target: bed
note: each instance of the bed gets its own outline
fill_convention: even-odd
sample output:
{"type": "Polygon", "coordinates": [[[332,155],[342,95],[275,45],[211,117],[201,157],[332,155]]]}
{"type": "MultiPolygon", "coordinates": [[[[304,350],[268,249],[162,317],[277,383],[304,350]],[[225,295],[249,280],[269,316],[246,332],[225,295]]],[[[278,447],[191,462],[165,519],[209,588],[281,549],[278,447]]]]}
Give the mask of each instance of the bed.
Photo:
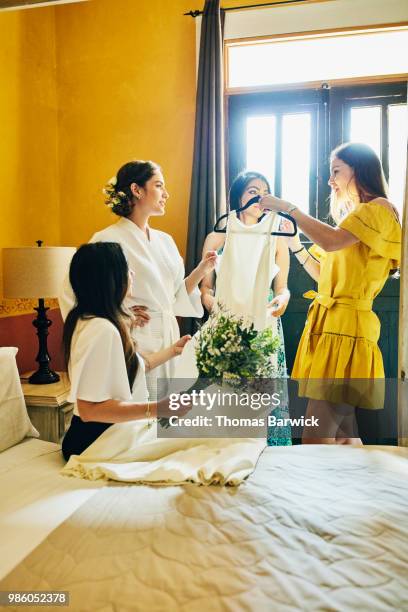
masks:
{"type": "Polygon", "coordinates": [[[353,448],[340,446],[301,446],[268,448],[262,453],[255,471],[239,488],[207,487],[193,485],[156,487],[85,481],[59,475],[62,461],[58,445],[29,438],[0,454],[0,488],[2,493],[0,539],[2,543],[0,590],[69,590],[71,610],[180,610],[185,611],[342,610],[408,610],[408,450],[392,447],[353,448]]]}
{"type": "Polygon", "coordinates": [[[239,487],[199,486],[193,484],[158,486],[137,485],[103,480],[91,481],[61,475],[63,461],[59,445],[39,440],[26,412],[15,360],[16,349],[0,348],[0,591],[68,591],[72,610],[100,611],[115,610],[200,612],[204,610],[224,611],[303,610],[408,610],[408,449],[394,447],[296,446],[269,447],[263,451],[253,472],[239,487]]]}

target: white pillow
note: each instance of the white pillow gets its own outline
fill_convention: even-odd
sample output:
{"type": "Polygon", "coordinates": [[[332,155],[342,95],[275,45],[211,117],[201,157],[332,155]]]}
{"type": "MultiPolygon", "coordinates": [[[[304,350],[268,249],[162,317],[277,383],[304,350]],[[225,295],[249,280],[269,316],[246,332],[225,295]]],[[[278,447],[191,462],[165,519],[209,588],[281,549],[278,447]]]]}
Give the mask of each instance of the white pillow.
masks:
{"type": "Polygon", "coordinates": [[[18,443],[25,437],[39,437],[39,433],[33,426],[28,416],[20,381],[15,356],[19,350],[14,347],[0,347],[0,452],[18,443]]]}

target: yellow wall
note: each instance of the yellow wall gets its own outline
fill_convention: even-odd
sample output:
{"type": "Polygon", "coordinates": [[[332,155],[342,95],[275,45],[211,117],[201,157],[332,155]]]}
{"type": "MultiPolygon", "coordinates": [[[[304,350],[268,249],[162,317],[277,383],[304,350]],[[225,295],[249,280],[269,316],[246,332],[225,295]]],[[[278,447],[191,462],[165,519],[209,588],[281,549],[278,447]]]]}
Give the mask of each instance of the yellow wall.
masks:
{"type": "Polygon", "coordinates": [[[0,100],[0,247],[34,244],[35,239],[43,239],[46,244],[58,244],[60,239],[57,162],[57,124],[55,62],[55,31],[54,8],[0,13],[0,78],[2,93],[0,100]]]}
{"type": "MultiPolygon", "coordinates": [[[[101,191],[104,182],[113,175],[122,163],[135,158],[153,159],[162,166],[171,197],[164,217],[153,219],[152,225],[172,234],[184,254],[187,237],[188,205],[191,177],[195,108],[195,20],[182,14],[205,4],[188,0],[91,0],[83,3],[55,7],[56,16],[59,118],[59,159],[61,215],[61,237],[63,245],[76,245],[87,240],[97,230],[115,221],[116,217],[104,208],[101,191]]],[[[243,5],[242,0],[224,0],[223,7],[243,5]]]]}
{"type": "Polygon", "coordinates": [[[182,252],[186,247],[188,203],[191,174],[195,105],[195,24],[193,19],[182,15],[192,7],[191,0],[93,0],[89,2],[56,7],[56,16],[59,117],[59,160],[62,244],[75,245],[88,240],[92,233],[118,219],[104,207],[101,189],[122,163],[135,158],[152,159],[162,166],[170,195],[166,215],[153,221],[153,225],[172,234],[182,252]]]}
{"type": "Polygon", "coordinates": [[[1,187],[0,208],[1,213],[0,238],[1,246],[23,244],[42,237],[48,242],[58,242],[59,234],[56,115],[55,44],[54,10],[48,9],[7,12],[0,14],[0,78],[2,85],[2,95],[0,99],[1,132],[0,145],[0,177],[1,187]]]}
{"type": "MultiPolygon", "coordinates": [[[[95,231],[117,220],[104,206],[101,190],[105,181],[113,175],[122,163],[135,158],[153,159],[162,165],[171,196],[165,217],[154,220],[153,225],[172,234],[183,253],[186,244],[193,143],[195,105],[195,22],[182,14],[192,8],[189,0],[92,0],[84,3],[0,13],[0,78],[3,85],[0,100],[0,221],[0,247],[28,245],[41,238],[48,244],[77,245],[88,240],[95,231]]],[[[32,311],[32,302],[0,300],[0,317],[32,311]]]]}
{"type": "MultiPolygon", "coordinates": [[[[88,240],[92,233],[117,219],[104,208],[101,191],[103,184],[124,162],[134,158],[153,159],[162,165],[171,196],[165,217],[153,220],[153,225],[171,233],[183,253],[186,245],[189,194],[193,145],[195,102],[195,20],[182,14],[201,5],[187,0],[91,0],[83,3],[0,13],[0,79],[7,85],[0,100],[1,131],[0,144],[0,179],[2,187],[0,201],[0,246],[31,244],[40,237],[49,244],[76,245],[88,240]]],[[[223,7],[242,5],[242,0],[223,0],[223,7]]]]}

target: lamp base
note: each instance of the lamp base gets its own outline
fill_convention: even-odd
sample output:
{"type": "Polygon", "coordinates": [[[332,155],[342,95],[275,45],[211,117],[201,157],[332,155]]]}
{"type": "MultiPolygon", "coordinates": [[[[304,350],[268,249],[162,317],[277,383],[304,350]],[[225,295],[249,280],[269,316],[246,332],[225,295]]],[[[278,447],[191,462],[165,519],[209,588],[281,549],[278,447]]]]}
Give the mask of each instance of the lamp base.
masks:
{"type": "Polygon", "coordinates": [[[48,308],[45,307],[44,299],[40,297],[38,307],[34,309],[38,312],[37,317],[33,322],[33,326],[37,329],[37,334],[39,342],[39,349],[36,360],[39,365],[38,370],[29,377],[29,383],[34,384],[51,384],[59,381],[60,379],[59,375],[55,372],[49,369],[50,357],[48,353],[47,344],[48,329],[52,323],[47,317],[46,315],[48,308]]]}
{"type": "Polygon", "coordinates": [[[50,384],[58,382],[60,380],[60,376],[55,372],[51,370],[47,369],[40,368],[29,377],[28,382],[31,384],[50,384]]]}

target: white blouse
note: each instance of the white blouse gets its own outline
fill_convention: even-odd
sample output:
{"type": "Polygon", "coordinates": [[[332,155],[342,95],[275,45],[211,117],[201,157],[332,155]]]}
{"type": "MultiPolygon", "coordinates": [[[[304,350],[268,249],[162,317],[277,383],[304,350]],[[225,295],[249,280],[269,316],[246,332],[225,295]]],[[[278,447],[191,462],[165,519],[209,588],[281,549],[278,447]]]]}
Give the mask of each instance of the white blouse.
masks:
{"type": "Polygon", "coordinates": [[[138,355],[139,363],[138,371],[131,391],[128,378],[124,353],[121,338],[119,332],[113,324],[106,319],[95,317],[78,321],[72,337],[70,358],[68,369],[71,386],[68,401],[74,402],[74,414],[79,415],[77,405],[77,399],[96,402],[100,402],[111,399],[126,401],[146,402],[148,395],[146,384],[144,360],[138,355]]]}

